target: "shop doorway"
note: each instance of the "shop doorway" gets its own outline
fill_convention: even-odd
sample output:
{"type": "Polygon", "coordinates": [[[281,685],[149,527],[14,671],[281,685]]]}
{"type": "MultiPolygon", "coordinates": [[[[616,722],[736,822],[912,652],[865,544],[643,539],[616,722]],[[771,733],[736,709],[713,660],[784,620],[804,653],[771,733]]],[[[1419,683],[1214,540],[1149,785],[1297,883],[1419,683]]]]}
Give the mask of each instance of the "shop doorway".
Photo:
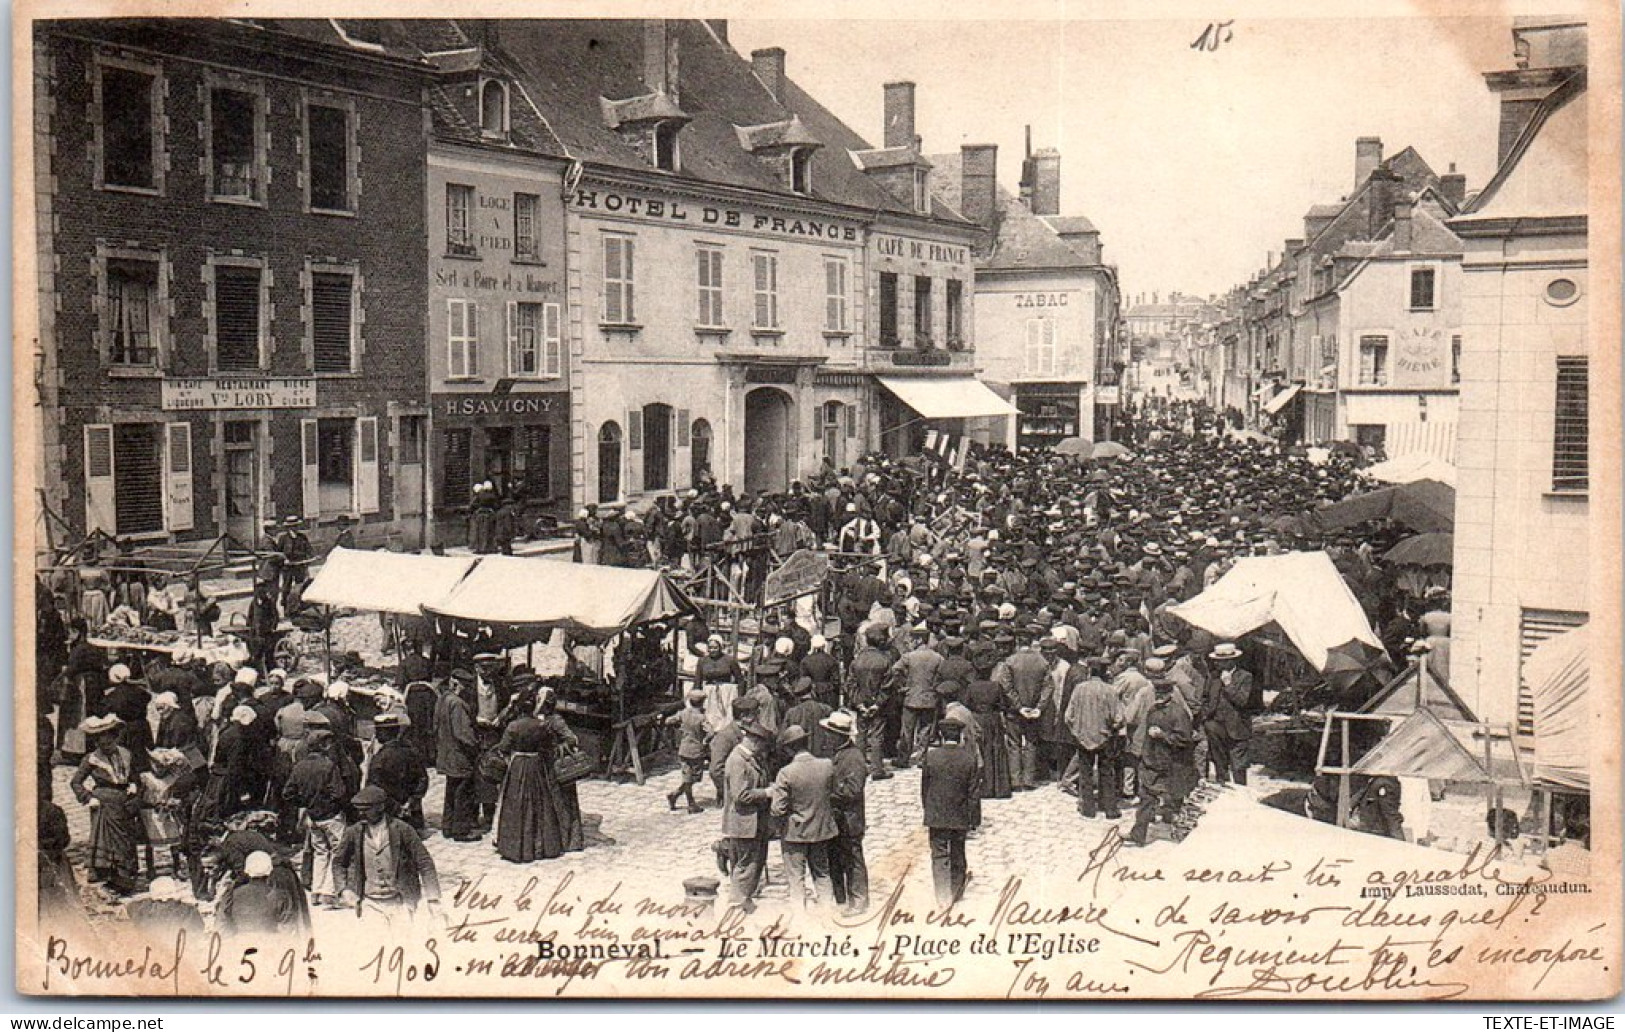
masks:
{"type": "Polygon", "coordinates": [[[673,411],[671,407],[660,403],[653,403],[643,407],[644,448],[643,465],[643,491],[660,491],[670,488],[670,477],[673,411]]]}
{"type": "Polygon", "coordinates": [[[257,421],[225,421],[222,432],[225,462],[226,504],[225,532],[240,544],[250,547],[255,545],[261,521],[259,482],[259,426],[257,421]]]}
{"type": "Polygon", "coordinates": [[[761,387],[746,396],[744,429],[745,445],[745,490],[752,493],[781,492],[787,489],[790,481],[793,403],[787,393],[775,388],[761,387]]]}

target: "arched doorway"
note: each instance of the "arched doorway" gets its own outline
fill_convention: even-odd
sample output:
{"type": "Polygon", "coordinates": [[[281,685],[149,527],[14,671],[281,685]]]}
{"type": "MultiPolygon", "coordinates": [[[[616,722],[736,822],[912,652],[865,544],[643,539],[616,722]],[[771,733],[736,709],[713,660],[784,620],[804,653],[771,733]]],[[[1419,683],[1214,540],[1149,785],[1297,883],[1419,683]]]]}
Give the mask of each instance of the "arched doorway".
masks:
{"type": "Polygon", "coordinates": [[[781,492],[788,488],[790,477],[792,434],[792,400],[783,390],[762,386],[746,396],[744,429],[745,447],[744,489],[750,493],[781,492]]]}
{"type": "Polygon", "coordinates": [[[691,429],[691,461],[690,484],[696,486],[701,482],[705,473],[711,470],[711,454],[713,435],[709,422],[704,417],[693,421],[691,429]]]}
{"type": "Polygon", "coordinates": [[[622,431],[617,422],[607,421],[601,427],[598,436],[598,499],[601,504],[616,501],[620,495],[622,455],[622,431]]]}
{"type": "Polygon", "coordinates": [[[673,412],[670,406],[660,403],[653,403],[643,407],[643,491],[660,491],[671,487],[670,476],[673,412]]]}

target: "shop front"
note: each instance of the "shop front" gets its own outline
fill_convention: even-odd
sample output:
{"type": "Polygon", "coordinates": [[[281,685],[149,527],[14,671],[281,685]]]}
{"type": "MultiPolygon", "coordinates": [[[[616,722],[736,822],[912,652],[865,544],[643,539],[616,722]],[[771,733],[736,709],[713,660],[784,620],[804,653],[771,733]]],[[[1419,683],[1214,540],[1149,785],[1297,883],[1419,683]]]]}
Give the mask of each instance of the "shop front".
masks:
{"type": "Polygon", "coordinates": [[[935,377],[878,376],[879,438],[882,452],[894,458],[917,454],[926,447],[931,432],[936,431],[939,440],[963,440],[984,445],[1003,442],[996,441],[989,421],[1005,417],[1020,417],[1020,410],[976,377],[959,375],[935,377]]]}
{"type": "Polygon", "coordinates": [[[467,519],[475,485],[488,481],[501,497],[513,496],[519,501],[528,525],[542,516],[566,519],[569,504],[570,408],[568,391],[501,394],[442,393],[431,395],[434,427],[433,466],[438,475],[434,488],[436,538],[439,545],[467,543],[467,519]]]}
{"type": "Polygon", "coordinates": [[[1052,448],[1069,437],[1089,437],[1093,427],[1085,427],[1082,418],[1083,407],[1081,399],[1088,386],[1076,382],[1015,383],[1015,404],[1020,413],[1017,434],[1018,448],[1052,448]]]}

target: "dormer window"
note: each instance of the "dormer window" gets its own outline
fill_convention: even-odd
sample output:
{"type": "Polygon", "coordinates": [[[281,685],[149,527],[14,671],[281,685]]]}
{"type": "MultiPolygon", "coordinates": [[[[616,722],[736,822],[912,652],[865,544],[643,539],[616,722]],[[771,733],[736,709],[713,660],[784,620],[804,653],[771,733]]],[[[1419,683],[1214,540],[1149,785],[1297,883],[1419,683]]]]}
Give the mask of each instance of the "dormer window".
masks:
{"type": "Polygon", "coordinates": [[[657,123],[653,131],[653,155],[655,167],[661,171],[678,172],[679,158],[678,136],[683,123],[674,119],[657,123]]]}
{"type": "Polygon", "coordinates": [[[509,101],[507,83],[497,79],[486,79],[480,85],[480,120],[482,137],[488,138],[505,138],[509,131],[509,101]]]}
{"type": "Polygon", "coordinates": [[[798,148],[792,152],[790,159],[791,163],[791,187],[794,192],[801,194],[811,194],[811,177],[813,152],[811,148],[798,148]]]}

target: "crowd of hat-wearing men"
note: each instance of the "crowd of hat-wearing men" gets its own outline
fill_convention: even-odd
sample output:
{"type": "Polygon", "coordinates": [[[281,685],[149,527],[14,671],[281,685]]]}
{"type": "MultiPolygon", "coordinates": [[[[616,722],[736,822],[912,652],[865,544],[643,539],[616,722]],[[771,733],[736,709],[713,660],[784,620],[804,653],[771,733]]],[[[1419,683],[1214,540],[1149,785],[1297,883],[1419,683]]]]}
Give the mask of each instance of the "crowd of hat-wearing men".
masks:
{"type": "MultiPolygon", "coordinates": [[[[1141,420],[1135,431],[1161,435],[1131,461],[1089,466],[1045,452],[979,451],[958,471],[927,456],[893,462],[875,456],[759,498],[712,488],[661,504],[642,522],[611,511],[581,533],[582,559],[695,567],[729,560],[714,546],[766,535],[780,556],[809,545],[834,550],[839,570],[816,612],[770,614],[753,654],[741,657],[696,619],[683,632],[699,658],[687,706],[673,717],[683,775],[668,804],[701,810],[693,788],[709,778],[723,807],[719,858],[741,907],[758,895],[772,839],[778,838],[793,899],[860,912],[868,906],[865,783],[917,764],[939,898],[957,900],[966,882],[965,839],[983,820],[983,803],[1055,783],[1076,795],[1083,818],[1121,819],[1124,804],[1139,801],[1128,840],[1144,843],[1155,819],[1168,820],[1199,775],[1244,781],[1258,686],[1256,659],[1165,617],[1162,609],[1211,585],[1235,557],[1289,546],[1265,525],[1346,495],[1355,483],[1351,462],[1318,464],[1271,447],[1226,440],[1207,412],[1183,405],[1141,420]]],[[[277,920],[297,920],[306,890],[317,905],[410,908],[439,896],[432,862],[419,843],[430,764],[447,779],[442,832],[464,842],[494,830],[501,855],[522,862],[581,848],[579,805],[550,778],[551,755],[570,735],[528,678],[459,671],[439,687],[414,680],[405,693],[358,700],[340,680],[288,676],[259,663],[205,666],[184,652],[150,661],[138,675],[100,662],[81,622],[71,622],[42,711],[71,712],[58,689],[74,682],[91,748],[70,779],[73,792],[94,807],[88,868],[115,890],[134,888],[144,810],[172,804],[197,896],[214,894],[200,858],[218,842],[227,888],[249,881],[248,854],[303,857],[299,873],[278,858],[266,880],[277,920]],[[376,707],[377,752],[368,758],[354,732],[358,708],[376,707]],[[504,836],[499,812],[535,809],[522,831],[504,836]],[[143,789],[149,773],[164,785],[158,794],[143,789]]],[[[1337,549],[1339,564],[1374,618],[1404,620],[1360,548],[1337,549]]],[[[43,777],[41,869],[72,885],[63,857],[67,827],[43,777]]],[[[277,598],[296,603],[302,578],[273,563],[277,598]]],[[[61,735],[41,716],[42,773],[61,735]]],[[[271,604],[271,576],[262,570],[259,592],[271,604]]]]}
{"type": "MultiPolygon", "coordinates": [[[[1200,776],[1245,782],[1253,717],[1261,705],[1260,658],[1165,616],[1165,608],[1210,586],[1238,556],[1280,551],[1299,543],[1269,531],[1270,523],[1344,497],[1355,487],[1354,460],[1339,455],[1319,464],[1276,447],[1235,441],[1198,405],[1171,405],[1143,418],[1133,430],[1144,449],[1133,461],[1090,466],[1045,452],[978,451],[961,470],[925,457],[893,462],[873,456],[840,473],[831,470],[783,494],[750,498],[707,489],[659,507],[638,523],[653,558],[694,568],[721,561],[716,543],[768,534],[778,555],[818,544],[836,551],[838,572],[817,617],[772,616],[747,664],[716,634],[701,647],[689,707],[676,717],[685,777],[667,804],[698,809],[693,790],[706,762],[723,810],[720,858],[740,906],[758,895],[771,839],[780,838],[791,896],[861,912],[869,903],[863,850],[865,782],[919,764],[937,893],[944,903],[958,898],[966,881],[965,839],[982,821],[982,803],[1053,783],[1076,795],[1082,817],[1120,820],[1125,801],[1139,803],[1127,840],[1143,845],[1155,820],[1169,821],[1200,776]]],[[[1340,569],[1389,641],[1416,633],[1366,545],[1346,537],[1330,545],[1340,569]]],[[[616,555],[635,553],[616,531],[616,555]]],[[[691,643],[707,629],[690,626],[691,643]]]]}

